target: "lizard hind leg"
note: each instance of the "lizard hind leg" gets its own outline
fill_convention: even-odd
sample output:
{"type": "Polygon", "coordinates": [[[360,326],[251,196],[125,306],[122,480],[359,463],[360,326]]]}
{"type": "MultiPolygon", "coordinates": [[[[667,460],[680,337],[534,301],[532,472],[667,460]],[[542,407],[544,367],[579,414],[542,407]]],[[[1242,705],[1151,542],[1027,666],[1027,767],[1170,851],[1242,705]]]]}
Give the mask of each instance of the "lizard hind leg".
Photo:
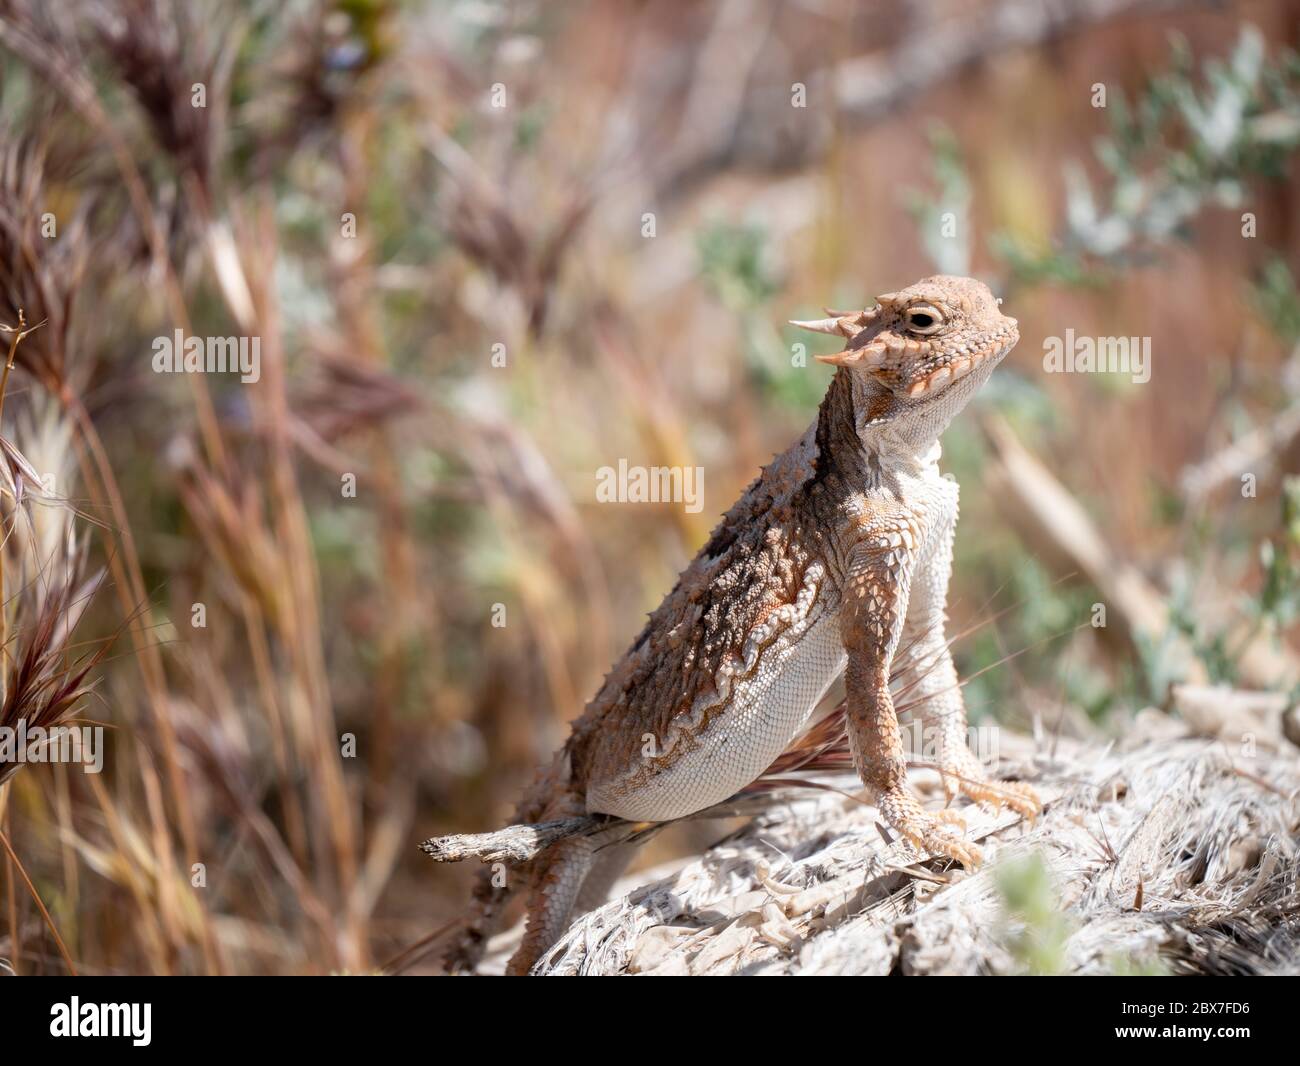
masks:
{"type": "Polygon", "coordinates": [[[631,844],[602,845],[603,833],[593,837],[562,839],[530,862],[511,871],[505,883],[500,883],[500,865],[485,866],[478,871],[470,912],[444,956],[445,970],[452,974],[473,974],[484,955],[489,938],[498,930],[511,899],[523,889],[529,890],[525,938],[508,965],[507,973],[525,974],[567,929],[572,918],[604,904],[613,885],[637,849],[631,844]]]}
{"type": "MultiPolygon", "coordinates": [[[[502,866],[498,863],[483,867],[478,873],[468,915],[444,957],[444,965],[449,974],[467,974],[475,971],[486,950],[488,940],[502,924],[508,904],[522,890],[536,885],[540,868],[552,860],[553,848],[522,865],[509,869],[503,883],[501,879],[502,866]]],[[[567,752],[562,749],[536,776],[515,808],[512,824],[523,825],[584,813],[585,807],[570,785],[567,752]]],[[[539,909],[530,901],[529,914],[538,913],[539,909]]]]}
{"type": "Polygon", "coordinates": [[[592,870],[597,843],[592,838],[574,837],[556,843],[534,861],[529,893],[525,933],[522,942],[507,964],[506,975],[524,976],[528,974],[539,959],[566,931],[588,875],[592,870]]]}
{"type": "MultiPolygon", "coordinates": [[[[507,964],[507,975],[525,975],[568,929],[573,917],[599,905],[635,850],[631,845],[609,844],[614,833],[603,831],[591,835],[570,837],[557,841],[530,862],[527,873],[528,894],[525,932],[522,942],[507,964]]],[[[534,805],[527,813],[540,821],[586,814],[586,799],[567,783],[553,790],[543,803],[534,805]]]]}
{"type": "Polygon", "coordinates": [[[535,964],[567,930],[574,919],[606,902],[611,889],[635,853],[635,845],[623,843],[605,843],[610,833],[600,833],[589,837],[572,838],[558,842],[535,860],[528,904],[527,926],[523,942],[508,964],[507,974],[526,975],[535,964]]]}
{"type": "Polygon", "coordinates": [[[920,678],[910,683],[906,698],[917,729],[911,734],[920,747],[915,753],[922,765],[930,765],[939,772],[948,803],[963,795],[988,809],[1009,808],[1032,821],[1042,810],[1037,794],[1029,785],[991,777],[985,764],[969,745],[969,727],[957,673],[941,630],[937,630],[937,637],[923,636],[920,642],[920,678]]]}
{"type": "Polygon", "coordinates": [[[455,936],[443,958],[444,966],[448,974],[469,974],[475,971],[485,952],[488,940],[501,925],[506,906],[517,892],[521,879],[498,886],[498,871],[489,865],[477,870],[469,915],[455,936]]]}
{"type": "Polygon", "coordinates": [[[573,915],[577,916],[598,908],[608,902],[612,888],[624,872],[637,850],[637,845],[630,843],[599,844],[592,858],[591,868],[585,879],[573,909],[573,915]]]}

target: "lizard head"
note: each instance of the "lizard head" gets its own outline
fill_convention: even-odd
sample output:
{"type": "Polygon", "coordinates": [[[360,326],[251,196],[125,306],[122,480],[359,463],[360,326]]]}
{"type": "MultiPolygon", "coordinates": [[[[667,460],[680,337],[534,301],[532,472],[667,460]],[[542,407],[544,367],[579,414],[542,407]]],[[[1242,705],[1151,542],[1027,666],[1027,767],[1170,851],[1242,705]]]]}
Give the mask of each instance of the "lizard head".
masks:
{"type": "Polygon", "coordinates": [[[934,275],[899,291],[878,296],[875,308],[812,322],[793,322],[800,327],[847,337],[849,342],[843,352],[816,356],[819,360],[860,373],[887,391],[892,408],[927,405],[960,386],[962,393],[973,392],[1019,339],[1016,320],[1002,314],[998,300],[986,285],[972,278],[934,275]]]}

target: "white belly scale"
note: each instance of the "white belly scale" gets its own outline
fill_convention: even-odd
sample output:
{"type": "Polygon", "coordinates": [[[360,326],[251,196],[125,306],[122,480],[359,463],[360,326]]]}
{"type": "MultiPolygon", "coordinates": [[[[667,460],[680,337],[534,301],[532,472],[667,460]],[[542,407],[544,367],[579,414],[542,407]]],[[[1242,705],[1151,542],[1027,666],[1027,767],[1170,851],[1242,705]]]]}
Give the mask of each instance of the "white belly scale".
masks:
{"type": "Polygon", "coordinates": [[[624,775],[588,784],[587,809],[638,821],[660,821],[685,816],[729,798],[764,772],[808,723],[823,696],[844,670],[846,657],[841,640],[838,611],[822,609],[818,603],[801,624],[779,635],[762,653],[753,671],[732,681],[730,704],[724,713],[713,718],[705,730],[679,743],[678,756],[633,787],[624,775]]]}

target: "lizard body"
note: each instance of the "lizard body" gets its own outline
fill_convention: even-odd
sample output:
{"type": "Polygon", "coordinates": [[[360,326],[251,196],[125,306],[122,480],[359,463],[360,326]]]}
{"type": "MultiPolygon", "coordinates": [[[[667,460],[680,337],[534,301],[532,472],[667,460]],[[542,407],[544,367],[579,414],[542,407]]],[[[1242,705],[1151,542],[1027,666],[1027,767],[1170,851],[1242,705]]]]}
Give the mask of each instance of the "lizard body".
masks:
{"type": "MultiPolygon", "coordinates": [[[[889,688],[891,666],[903,640],[927,666],[917,683],[920,722],[936,731],[944,790],[1036,815],[1039,801],[1024,784],[988,782],[966,743],[966,713],[943,629],[957,507],[957,484],[940,474],[938,436],[1019,338],[1016,327],[985,285],[972,279],[939,276],[883,296],[871,310],[801,325],[847,338],[845,351],[820,358],[838,367],[812,427],[763,471],[726,515],[574,725],[571,737],[523,800],[518,815],[529,822],[600,812],[636,821],[662,821],[690,814],[729,798],[759,777],[812,721],[831,686],[843,678],[848,737],[854,763],[885,820],[916,847],[975,866],[980,854],[953,829],[954,813],[927,814],[906,786],[906,758],[889,688]]],[[[565,928],[573,911],[598,903],[629,851],[595,837],[563,839],[532,862],[527,933],[509,969],[524,974],[565,928]]]]}

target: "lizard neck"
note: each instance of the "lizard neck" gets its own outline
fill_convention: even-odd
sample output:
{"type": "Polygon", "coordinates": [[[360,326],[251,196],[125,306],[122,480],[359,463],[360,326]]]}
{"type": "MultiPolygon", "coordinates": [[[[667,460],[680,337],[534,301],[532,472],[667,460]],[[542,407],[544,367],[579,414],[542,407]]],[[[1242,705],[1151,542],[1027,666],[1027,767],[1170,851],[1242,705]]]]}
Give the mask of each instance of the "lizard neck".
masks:
{"type": "Polygon", "coordinates": [[[995,360],[987,360],[986,364],[949,387],[940,396],[919,402],[900,397],[883,385],[848,368],[837,370],[819,411],[818,442],[823,454],[856,453],[894,462],[927,462],[937,455],[937,439],[993,371],[995,360]]]}

